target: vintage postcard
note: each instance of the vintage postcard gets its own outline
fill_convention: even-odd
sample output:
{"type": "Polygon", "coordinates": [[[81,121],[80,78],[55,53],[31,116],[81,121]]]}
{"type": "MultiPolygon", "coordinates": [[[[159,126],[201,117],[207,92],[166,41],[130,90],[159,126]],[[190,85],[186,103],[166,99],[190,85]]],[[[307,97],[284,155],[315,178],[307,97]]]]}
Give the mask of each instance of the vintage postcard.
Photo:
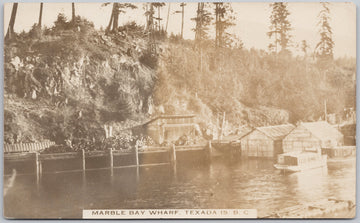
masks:
{"type": "Polygon", "coordinates": [[[125,2],[73,3],[5,3],[4,8],[4,139],[3,145],[4,163],[4,217],[10,219],[128,219],[303,218],[355,218],[356,212],[356,7],[353,3],[317,2],[256,2],[251,3],[207,2],[176,3],[162,2],[140,3],[125,2]]]}

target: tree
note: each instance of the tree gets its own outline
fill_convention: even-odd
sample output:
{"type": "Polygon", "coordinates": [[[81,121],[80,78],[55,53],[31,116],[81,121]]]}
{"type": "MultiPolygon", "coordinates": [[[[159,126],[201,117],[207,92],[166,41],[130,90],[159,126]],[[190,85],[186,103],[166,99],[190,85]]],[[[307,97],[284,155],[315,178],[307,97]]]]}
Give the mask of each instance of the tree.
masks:
{"type": "Polygon", "coordinates": [[[161,19],[160,12],[162,7],[165,6],[165,3],[161,2],[155,2],[150,4],[154,5],[152,6],[158,9],[158,16],[155,18],[153,19],[157,20],[157,23],[158,31],[162,30],[161,29],[161,23],[162,17],[161,19]]]}
{"type": "Polygon", "coordinates": [[[226,29],[236,24],[234,23],[235,17],[231,14],[233,14],[233,10],[230,3],[215,2],[215,27],[216,31],[215,38],[215,46],[218,47],[225,47],[231,44],[231,34],[226,32],[226,29]]]}
{"type": "Polygon", "coordinates": [[[208,32],[209,28],[208,27],[210,24],[212,19],[211,14],[205,7],[208,3],[200,2],[198,4],[197,12],[197,16],[194,18],[191,19],[196,22],[196,27],[193,29],[192,29],[195,33],[195,40],[197,44],[199,44],[204,40],[208,39],[208,32]]]}
{"type": "MultiPolygon", "coordinates": [[[[118,21],[120,13],[126,13],[125,9],[129,8],[132,9],[136,9],[137,7],[136,5],[129,3],[115,3],[114,1],[113,5],[111,17],[110,16],[110,21],[106,29],[106,32],[112,31],[116,31],[118,27],[118,21]]],[[[103,6],[106,6],[111,3],[104,3],[103,6]]]]}
{"type": "Polygon", "coordinates": [[[333,59],[333,54],[334,42],[332,38],[332,31],[329,21],[330,23],[330,14],[329,3],[325,2],[322,2],[321,5],[322,5],[322,9],[319,14],[318,16],[319,20],[318,25],[320,27],[319,32],[320,36],[320,40],[318,44],[316,45],[315,50],[315,54],[318,60],[326,60],[333,59]]]}
{"type": "Polygon", "coordinates": [[[17,12],[18,4],[19,3],[13,3],[12,11],[11,13],[11,17],[10,19],[8,28],[7,33],[5,37],[6,40],[12,38],[14,34],[14,26],[17,12]]]}
{"type": "Polygon", "coordinates": [[[178,10],[174,12],[176,13],[180,13],[182,14],[181,27],[181,32],[180,36],[181,34],[181,39],[183,39],[183,35],[184,19],[184,12],[186,4],[187,3],[182,2],[184,3],[180,3],[181,11],[178,10]]]}
{"type": "Polygon", "coordinates": [[[40,3],[40,9],[38,22],[38,26],[41,31],[42,22],[42,18],[43,8],[43,3],[40,3]]]}
{"type": "Polygon", "coordinates": [[[307,55],[307,52],[310,47],[306,40],[302,40],[300,46],[300,48],[304,55],[304,59],[307,55]]]}
{"type": "Polygon", "coordinates": [[[155,12],[154,7],[154,3],[145,3],[145,14],[147,23],[146,24],[146,30],[148,33],[148,39],[149,51],[150,51],[149,55],[156,52],[156,48],[155,35],[154,31],[155,29],[154,24],[154,16],[155,12]]]}
{"type": "Polygon", "coordinates": [[[281,48],[281,52],[283,52],[287,51],[287,47],[288,47],[290,42],[291,36],[289,32],[291,31],[291,24],[288,19],[288,17],[290,13],[287,8],[287,3],[281,2],[274,2],[276,3],[271,3],[270,6],[272,8],[272,12],[270,18],[271,25],[270,26],[270,31],[267,33],[270,39],[274,36],[274,43],[269,45],[269,49],[273,49],[277,54],[278,52],[278,46],[282,47],[281,48]]]}
{"type": "Polygon", "coordinates": [[[71,22],[74,23],[75,23],[76,16],[75,11],[75,3],[72,3],[72,18],[71,22]]]}

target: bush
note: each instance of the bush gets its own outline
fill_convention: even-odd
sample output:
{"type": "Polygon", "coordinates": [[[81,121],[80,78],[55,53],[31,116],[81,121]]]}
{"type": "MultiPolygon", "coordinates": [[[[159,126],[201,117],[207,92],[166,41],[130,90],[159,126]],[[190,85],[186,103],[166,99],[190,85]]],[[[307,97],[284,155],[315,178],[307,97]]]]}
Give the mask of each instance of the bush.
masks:
{"type": "Polygon", "coordinates": [[[149,50],[147,50],[140,56],[139,60],[141,63],[153,69],[156,69],[158,61],[158,56],[153,53],[149,50]]]}

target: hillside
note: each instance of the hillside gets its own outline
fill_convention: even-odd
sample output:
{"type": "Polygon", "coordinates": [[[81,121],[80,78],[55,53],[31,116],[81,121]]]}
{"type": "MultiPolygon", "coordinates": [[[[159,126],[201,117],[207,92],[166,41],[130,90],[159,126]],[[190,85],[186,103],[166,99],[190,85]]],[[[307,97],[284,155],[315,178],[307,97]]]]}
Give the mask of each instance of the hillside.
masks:
{"type": "Polygon", "coordinates": [[[8,143],[41,141],[47,138],[61,144],[68,140],[75,144],[104,142],[104,125],[114,125],[114,134],[124,142],[129,142],[133,138],[128,131],[122,131],[163,113],[167,114],[196,113],[203,132],[215,129],[217,117],[225,113],[229,132],[235,132],[238,127],[243,125],[254,126],[316,120],[323,115],[323,100],[328,99],[328,112],[340,114],[344,107],[355,107],[355,84],[353,78],[355,71],[355,63],[350,58],[337,61],[327,68],[325,74],[321,65],[312,62],[310,58],[282,56],[276,57],[263,51],[239,49],[216,49],[210,45],[201,49],[195,47],[193,41],[181,41],[163,36],[157,39],[157,54],[153,53],[149,50],[148,39],[143,27],[131,23],[119,28],[119,32],[110,34],[94,29],[91,23],[82,18],[77,28],[73,27],[61,17],[53,27],[44,30],[41,39],[35,29],[18,35],[16,39],[5,43],[5,89],[4,96],[5,130],[4,141],[8,143]]]}

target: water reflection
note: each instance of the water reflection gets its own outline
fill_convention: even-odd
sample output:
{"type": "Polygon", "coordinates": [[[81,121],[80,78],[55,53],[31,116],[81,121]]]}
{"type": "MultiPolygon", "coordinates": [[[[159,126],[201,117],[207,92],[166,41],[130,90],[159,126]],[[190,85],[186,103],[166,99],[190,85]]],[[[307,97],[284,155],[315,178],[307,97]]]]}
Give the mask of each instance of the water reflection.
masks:
{"type": "Polygon", "coordinates": [[[137,208],[257,208],[259,215],[264,215],[270,212],[294,205],[305,203],[331,197],[342,199],[355,199],[355,163],[331,164],[326,168],[285,175],[273,168],[273,160],[247,160],[229,161],[225,159],[218,159],[209,164],[196,162],[184,164],[180,163],[176,166],[166,165],[135,168],[120,168],[51,174],[47,173],[43,174],[38,183],[35,175],[19,175],[4,199],[5,215],[9,217],[74,218],[80,218],[82,209],[114,209],[137,208]]]}

